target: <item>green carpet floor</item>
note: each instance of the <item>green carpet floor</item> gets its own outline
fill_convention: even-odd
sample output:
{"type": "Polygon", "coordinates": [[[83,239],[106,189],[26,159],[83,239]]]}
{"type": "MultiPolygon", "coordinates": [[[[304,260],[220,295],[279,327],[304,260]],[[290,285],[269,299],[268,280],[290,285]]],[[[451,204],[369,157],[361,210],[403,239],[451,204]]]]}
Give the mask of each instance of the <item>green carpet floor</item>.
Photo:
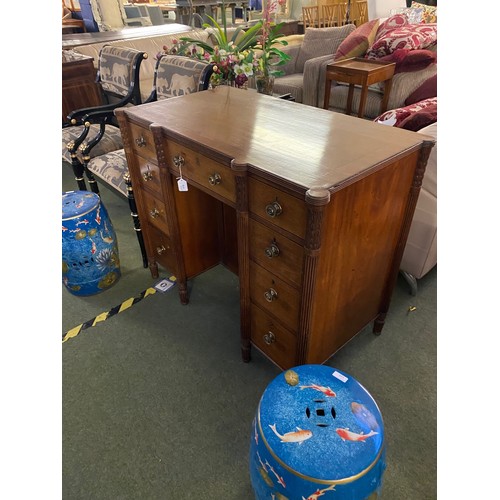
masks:
{"type": "MultiPolygon", "coordinates": [[[[62,498],[66,500],[206,499],[253,500],[248,469],[248,455],[252,420],[262,393],[280,370],[254,349],[251,363],[244,364],[240,359],[238,279],[221,265],[190,281],[190,305],[181,306],[175,286],[167,292],[150,295],[126,310],[80,333],[62,344],[63,407],[62,458],[62,498]]],[[[399,276],[382,336],[376,337],[368,326],[326,363],[348,373],[364,385],[378,403],[384,420],[387,452],[382,498],[386,500],[424,500],[437,498],[436,305],[437,273],[436,268],[420,281],[417,296],[410,296],[407,283],[399,276]]],[[[157,283],[143,267],[127,201],[103,187],[101,195],[117,234],[122,276],[113,287],[100,294],[87,297],[73,296],[62,286],[62,334],[137,295],[157,283]]],[[[70,167],[63,162],[62,191],[77,189],[70,167]]],[[[171,274],[161,269],[161,278],[171,274]]]]}

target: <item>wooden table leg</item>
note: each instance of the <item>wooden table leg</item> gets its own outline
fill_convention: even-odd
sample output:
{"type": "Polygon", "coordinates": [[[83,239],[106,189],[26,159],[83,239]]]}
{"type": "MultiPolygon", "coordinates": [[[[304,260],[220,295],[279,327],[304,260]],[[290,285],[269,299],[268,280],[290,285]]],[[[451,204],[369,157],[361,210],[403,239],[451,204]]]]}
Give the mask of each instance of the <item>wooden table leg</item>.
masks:
{"type": "Polygon", "coordinates": [[[392,86],[392,78],[389,78],[391,79],[385,81],[384,90],[384,94],[383,99],[381,105],[380,114],[384,113],[387,110],[388,102],[392,86]]]}
{"type": "Polygon", "coordinates": [[[368,90],[368,86],[366,81],[364,82],[363,82],[361,91],[359,107],[358,112],[358,117],[361,118],[364,116],[364,112],[367,96],[368,90]]]}
{"type": "Polygon", "coordinates": [[[346,114],[349,115],[351,114],[352,107],[352,103],[354,90],[354,84],[349,84],[349,88],[347,101],[346,114]]]}
{"type": "Polygon", "coordinates": [[[323,108],[328,110],[329,108],[329,104],[331,89],[332,80],[330,79],[328,75],[326,77],[325,87],[324,98],[324,103],[323,108]]]}

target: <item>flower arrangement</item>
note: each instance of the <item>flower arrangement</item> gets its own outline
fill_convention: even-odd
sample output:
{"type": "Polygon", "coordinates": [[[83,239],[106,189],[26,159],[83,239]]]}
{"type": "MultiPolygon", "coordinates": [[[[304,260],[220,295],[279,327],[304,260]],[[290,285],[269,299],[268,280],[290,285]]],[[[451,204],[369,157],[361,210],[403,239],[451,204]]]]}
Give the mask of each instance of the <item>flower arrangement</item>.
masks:
{"type": "Polygon", "coordinates": [[[174,40],[172,47],[163,46],[163,53],[179,54],[204,60],[214,65],[211,80],[212,87],[224,83],[234,84],[239,87],[243,87],[251,76],[258,74],[262,74],[266,76],[283,74],[273,67],[286,63],[290,57],[274,46],[278,43],[287,46],[287,41],[278,41],[281,24],[277,25],[271,22],[271,14],[278,4],[278,0],[268,0],[263,11],[263,18],[245,32],[240,25],[235,31],[232,36],[228,39],[227,22],[225,16],[225,3],[222,1],[222,26],[218,24],[216,20],[209,16],[210,23],[206,23],[202,26],[206,29],[211,29],[216,42],[213,46],[205,42],[187,37],[182,37],[178,40],[174,40]]]}
{"type": "Polygon", "coordinates": [[[261,49],[261,53],[258,59],[258,67],[264,77],[273,76],[279,76],[283,74],[283,71],[275,68],[286,63],[290,58],[290,56],[277,48],[277,45],[288,45],[287,41],[278,39],[284,36],[280,31],[283,23],[275,24],[271,19],[272,14],[277,11],[279,5],[281,0],[268,0],[264,2],[263,12],[262,29],[258,41],[257,48],[261,49]]]}

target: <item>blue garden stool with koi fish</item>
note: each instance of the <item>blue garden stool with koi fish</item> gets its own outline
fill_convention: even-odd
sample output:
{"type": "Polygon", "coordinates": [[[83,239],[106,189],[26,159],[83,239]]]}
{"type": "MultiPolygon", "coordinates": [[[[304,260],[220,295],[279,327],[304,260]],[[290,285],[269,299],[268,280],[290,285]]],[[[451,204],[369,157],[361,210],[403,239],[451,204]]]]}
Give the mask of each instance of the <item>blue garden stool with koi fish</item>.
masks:
{"type": "Polygon", "coordinates": [[[329,500],[361,500],[376,498],[380,495],[385,464],[384,426],[381,414],[375,401],[365,388],[351,376],[336,369],[325,365],[301,365],[283,372],[273,380],[262,395],[252,426],[250,453],[250,476],[256,499],[261,500],[273,498],[277,500],[329,500]]]}
{"type": "Polygon", "coordinates": [[[75,295],[87,296],[104,291],[114,284],[121,275],[117,239],[112,223],[105,208],[97,194],[89,191],[70,191],[62,194],[62,281],[68,291],[75,295]]]}

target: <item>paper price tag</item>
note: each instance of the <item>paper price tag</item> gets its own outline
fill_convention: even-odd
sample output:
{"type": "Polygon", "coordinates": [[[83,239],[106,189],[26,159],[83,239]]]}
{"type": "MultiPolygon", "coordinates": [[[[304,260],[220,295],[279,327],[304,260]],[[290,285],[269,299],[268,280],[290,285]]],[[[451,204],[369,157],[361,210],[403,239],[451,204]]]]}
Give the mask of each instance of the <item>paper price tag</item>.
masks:
{"type": "Polygon", "coordinates": [[[182,178],[179,178],[177,181],[179,191],[188,191],[188,185],[186,181],[182,178]]]}

